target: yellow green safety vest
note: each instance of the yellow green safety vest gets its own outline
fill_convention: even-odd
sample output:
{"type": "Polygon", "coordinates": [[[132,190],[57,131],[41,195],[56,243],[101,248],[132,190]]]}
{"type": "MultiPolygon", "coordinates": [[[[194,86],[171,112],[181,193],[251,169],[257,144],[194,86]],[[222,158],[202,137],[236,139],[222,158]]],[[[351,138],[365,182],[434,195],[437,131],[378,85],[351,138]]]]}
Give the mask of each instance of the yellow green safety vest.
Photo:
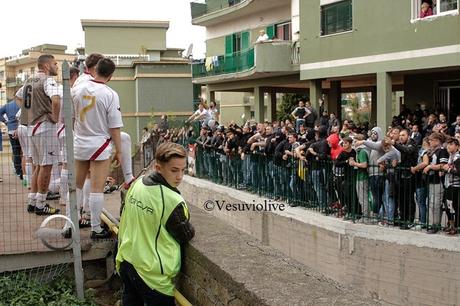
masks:
{"type": "Polygon", "coordinates": [[[169,233],[166,228],[166,223],[173,210],[180,204],[184,206],[185,215],[189,219],[189,211],[182,196],[165,186],[159,185],[146,186],[140,177],[132,186],[126,195],[124,207],[120,222],[118,237],[118,252],[116,258],[116,267],[119,272],[121,262],[126,261],[132,264],[139,275],[149,287],[166,295],[174,296],[174,279],[181,269],[181,251],[180,244],[169,233]]]}

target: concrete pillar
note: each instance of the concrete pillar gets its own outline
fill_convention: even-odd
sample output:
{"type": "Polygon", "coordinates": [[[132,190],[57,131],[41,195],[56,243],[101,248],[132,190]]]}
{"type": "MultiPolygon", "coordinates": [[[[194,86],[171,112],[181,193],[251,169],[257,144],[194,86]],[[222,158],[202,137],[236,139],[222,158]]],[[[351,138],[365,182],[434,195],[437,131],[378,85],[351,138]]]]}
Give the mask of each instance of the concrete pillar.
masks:
{"type": "Polygon", "coordinates": [[[264,117],[264,93],[262,88],[258,86],[254,87],[254,113],[256,122],[263,122],[265,118],[264,117]]]}
{"type": "Polygon", "coordinates": [[[267,112],[267,116],[268,116],[267,120],[271,122],[276,119],[276,92],[270,92],[270,96],[269,97],[270,99],[268,105],[267,112]]]}
{"type": "Polygon", "coordinates": [[[370,122],[372,125],[376,125],[377,119],[377,87],[375,86],[373,86],[371,92],[371,111],[370,122]]]}
{"type": "Polygon", "coordinates": [[[319,114],[319,99],[321,98],[322,94],[322,84],[321,80],[310,80],[309,83],[309,96],[311,104],[314,109],[318,111],[318,116],[320,116],[323,114],[319,114]]]}
{"type": "Polygon", "coordinates": [[[341,81],[331,81],[330,84],[330,89],[328,101],[328,106],[327,108],[329,113],[332,112],[336,113],[336,117],[342,120],[341,111],[342,110],[341,105],[341,81]]]}
{"type": "Polygon", "coordinates": [[[377,75],[377,126],[381,127],[384,132],[386,132],[387,128],[391,122],[392,116],[392,81],[391,74],[386,72],[378,72],[377,75]]]}

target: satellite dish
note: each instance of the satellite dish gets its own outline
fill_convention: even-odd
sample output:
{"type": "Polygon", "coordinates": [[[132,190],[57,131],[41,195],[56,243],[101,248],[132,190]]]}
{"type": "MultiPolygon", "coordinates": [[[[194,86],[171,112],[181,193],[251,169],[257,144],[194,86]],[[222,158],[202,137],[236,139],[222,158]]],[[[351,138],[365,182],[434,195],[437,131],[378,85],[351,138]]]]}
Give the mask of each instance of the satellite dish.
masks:
{"type": "Polygon", "coordinates": [[[192,57],[193,53],[193,44],[192,42],[189,46],[185,55],[185,58],[189,58],[188,59],[192,57]]]}

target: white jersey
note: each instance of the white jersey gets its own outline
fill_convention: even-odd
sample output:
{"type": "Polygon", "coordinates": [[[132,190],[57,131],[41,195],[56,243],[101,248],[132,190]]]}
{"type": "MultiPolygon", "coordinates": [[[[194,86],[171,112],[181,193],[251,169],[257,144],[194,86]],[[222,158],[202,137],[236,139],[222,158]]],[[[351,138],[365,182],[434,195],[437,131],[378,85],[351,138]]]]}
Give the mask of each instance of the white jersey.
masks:
{"type": "Polygon", "coordinates": [[[99,160],[99,154],[107,149],[111,153],[110,141],[111,137],[109,129],[114,128],[119,128],[123,126],[118,94],[108,86],[95,80],[91,80],[83,85],[77,87],[72,98],[73,102],[75,120],[74,133],[74,138],[75,158],[79,160],[99,160]]]}
{"type": "Polygon", "coordinates": [[[72,87],[72,90],[78,86],[84,83],[93,79],[93,77],[88,73],[84,72],[83,74],[79,75],[77,79],[75,81],[72,87]]]}

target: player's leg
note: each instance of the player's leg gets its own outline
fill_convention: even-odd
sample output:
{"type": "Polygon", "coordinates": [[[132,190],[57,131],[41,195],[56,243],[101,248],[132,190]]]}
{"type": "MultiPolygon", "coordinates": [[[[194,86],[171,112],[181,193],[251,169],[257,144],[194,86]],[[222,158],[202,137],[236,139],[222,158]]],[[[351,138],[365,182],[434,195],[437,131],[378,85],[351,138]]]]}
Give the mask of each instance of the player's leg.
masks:
{"type": "Polygon", "coordinates": [[[121,138],[121,145],[123,149],[121,153],[121,165],[124,178],[125,188],[128,189],[130,184],[134,179],[132,168],[132,164],[131,147],[132,145],[130,135],[124,132],[120,132],[121,138]]]}
{"type": "Polygon", "coordinates": [[[110,233],[107,231],[102,229],[101,224],[101,214],[104,202],[103,190],[106,179],[109,172],[110,159],[106,159],[108,160],[92,161],[90,162],[91,182],[91,191],[89,199],[89,203],[91,212],[91,238],[96,239],[106,238],[110,237],[110,233]]]}

